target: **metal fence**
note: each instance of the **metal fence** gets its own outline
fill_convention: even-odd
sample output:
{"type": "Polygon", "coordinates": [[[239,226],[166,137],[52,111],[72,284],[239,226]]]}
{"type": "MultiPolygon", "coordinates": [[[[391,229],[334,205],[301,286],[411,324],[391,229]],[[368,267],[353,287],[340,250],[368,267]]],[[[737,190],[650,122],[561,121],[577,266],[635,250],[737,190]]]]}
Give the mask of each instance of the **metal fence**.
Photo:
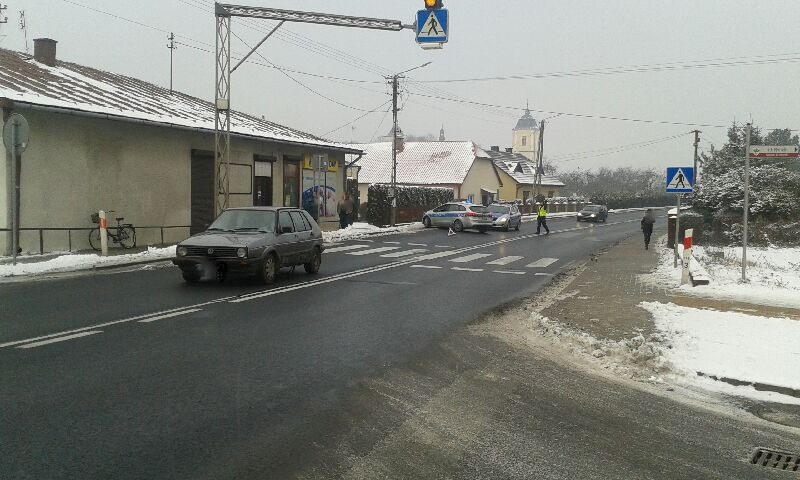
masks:
{"type": "MultiPolygon", "coordinates": [[[[88,240],[89,232],[99,227],[30,227],[26,228],[19,228],[20,232],[38,232],[38,238],[39,254],[45,254],[45,232],[67,232],[67,250],[70,252],[78,250],[73,250],[73,245],[88,245],[88,240]],[[85,232],[82,239],[73,232],[85,232]]],[[[174,238],[185,238],[189,236],[189,231],[191,227],[182,225],[174,226],[139,226],[133,225],[136,231],[137,245],[139,244],[139,239],[142,238],[160,238],[160,245],[165,244],[165,231],[169,232],[176,229],[185,229],[186,234],[174,238]],[[144,232],[154,232],[149,235],[140,235],[144,232]]],[[[6,233],[11,234],[11,229],[4,228],[0,228],[0,233],[6,233]]],[[[110,230],[114,231],[115,226],[110,226],[110,230]]]]}

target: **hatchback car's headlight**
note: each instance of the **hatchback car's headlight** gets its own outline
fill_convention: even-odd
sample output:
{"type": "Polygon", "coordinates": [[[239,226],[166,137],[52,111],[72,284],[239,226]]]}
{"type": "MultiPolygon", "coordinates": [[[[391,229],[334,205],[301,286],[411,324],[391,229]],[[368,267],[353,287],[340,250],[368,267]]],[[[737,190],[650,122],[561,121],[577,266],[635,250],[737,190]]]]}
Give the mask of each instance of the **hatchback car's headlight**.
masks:
{"type": "Polygon", "coordinates": [[[183,246],[178,246],[176,250],[177,256],[185,256],[188,254],[188,250],[187,247],[183,246]]]}
{"type": "Polygon", "coordinates": [[[591,214],[590,217],[592,217],[592,218],[596,217],[596,214],[591,214]]]}
{"type": "Polygon", "coordinates": [[[507,221],[508,219],[508,217],[504,216],[501,217],[497,219],[499,220],[496,220],[500,223],[503,223],[507,221]]]}
{"type": "Polygon", "coordinates": [[[238,257],[241,258],[246,258],[247,256],[247,249],[244,247],[239,247],[236,252],[238,257]]]}

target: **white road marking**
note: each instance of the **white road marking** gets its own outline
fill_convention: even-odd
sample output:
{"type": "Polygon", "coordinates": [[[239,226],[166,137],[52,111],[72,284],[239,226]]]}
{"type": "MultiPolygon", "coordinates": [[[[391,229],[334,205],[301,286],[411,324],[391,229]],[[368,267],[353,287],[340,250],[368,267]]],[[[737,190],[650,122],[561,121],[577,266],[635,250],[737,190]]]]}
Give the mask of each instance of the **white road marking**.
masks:
{"type": "Polygon", "coordinates": [[[398,245],[402,242],[396,241],[385,241],[382,243],[387,244],[398,244],[398,245]]]}
{"type": "Polygon", "coordinates": [[[465,263],[473,261],[478,259],[488,257],[493,255],[490,254],[475,253],[477,254],[472,254],[456,258],[450,260],[450,262],[461,263],[465,263]]]}
{"type": "Polygon", "coordinates": [[[521,259],[525,257],[519,256],[508,256],[489,262],[486,263],[489,265],[499,265],[503,266],[521,259]]]}
{"type": "Polygon", "coordinates": [[[151,317],[137,321],[140,323],[149,323],[155,321],[179,316],[196,312],[203,310],[199,308],[194,309],[186,310],[175,312],[153,317],[151,317]]]}
{"type": "Polygon", "coordinates": [[[370,247],[370,245],[349,245],[345,246],[330,248],[326,248],[323,253],[332,253],[345,251],[354,250],[362,248],[370,247]]]}
{"type": "Polygon", "coordinates": [[[535,273],[535,276],[550,276],[550,277],[554,276],[554,274],[546,273],[535,273]]]}
{"type": "Polygon", "coordinates": [[[472,268],[456,267],[452,267],[451,270],[461,271],[480,272],[484,271],[484,269],[480,268],[472,268]]]}
{"type": "Polygon", "coordinates": [[[435,269],[441,269],[444,268],[440,266],[424,265],[411,265],[410,268],[416,268],[435,269]]]}
{"type": "Polygon", "coordinates": [[[77,338],[83,337],[103,332],[99,330],[92,330],[65,336],[53,338],[37,342],[29,343],[15,347],[24,349],[33,348],[54,343],[71,340],[77,338]]]}
{"type": "Polygon", "coordinates": [[[383,252],[399,249],[401,247],[377,247],[379,248],[374,248],[367,250],[362,250],[355,252],[351,252],[347,255],[358,255],[356,256],[366,255],[383,252]]]}
{"type": "Polygon", "coordinates": [[[501,270],[494,270],[493,273],[507,274],[524,275],[527,273],[523,271],[501,270]]]}
{"type": "Polygon", "coordinates": [[[417,243],[408,243],[409,246],[427,246],[427,244],[417,243]]]}
{"type": "Polygon", "coordinates": [[[409,250],[402,251],[389,253],[381,255],[381,257],[386,258],[397,258],[415,254],[422,253],[428,251],[425,249],[413,249],[409,250]]]}
{"type": "Polygon", "coordinates": [[[436,248],[451,248],[451,246],[447,245],[435,245],[436,248]]]}
{"type": "Polygon", "coordinates": [[[526,266],[529,268],[544,268],[558,261],[558,259],[554,258],[541,258],[538,260],[526,266]]]}
{"type": "Polygon", "coordinates": [[[419,258],[422,260],[429,260],[436,259],[453,255],[454,255],[462,252],[458,250],[452,250],[450,251],[445,251],[429,254],[419,258]]]}

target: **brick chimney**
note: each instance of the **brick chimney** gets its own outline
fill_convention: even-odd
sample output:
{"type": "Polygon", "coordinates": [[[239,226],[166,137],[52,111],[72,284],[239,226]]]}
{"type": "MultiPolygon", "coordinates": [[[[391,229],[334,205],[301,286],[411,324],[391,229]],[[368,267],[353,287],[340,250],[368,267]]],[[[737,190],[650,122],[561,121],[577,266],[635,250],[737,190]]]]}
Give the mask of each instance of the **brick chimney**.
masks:
{"type": "Polygon", "coordinates": [[[56,66],[56,47],[57,41],[47,38],[34,39],[34,59],[39,62],[52,67],[56,66]]]}
{"type": "Polygon", "coordinates": [[[513,148],[507,148],[505,149],[506,153],[513,153],[513,148]]]}

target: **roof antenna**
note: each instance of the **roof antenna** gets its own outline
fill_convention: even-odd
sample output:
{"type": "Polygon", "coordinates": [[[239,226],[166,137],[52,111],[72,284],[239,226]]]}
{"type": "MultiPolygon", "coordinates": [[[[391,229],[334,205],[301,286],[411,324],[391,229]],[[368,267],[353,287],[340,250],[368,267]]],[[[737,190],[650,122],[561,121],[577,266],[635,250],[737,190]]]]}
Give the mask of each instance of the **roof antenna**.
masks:
{"type": "Polygon", "coordinates": [[[25,11],[23,10],[19,12],[20,16],[19,25],[20,23],[20,28],[23,30],[25,42],[25,52],[29,54],[29,47],[27,35],[27,24],[25,16],[25,11]]]}

